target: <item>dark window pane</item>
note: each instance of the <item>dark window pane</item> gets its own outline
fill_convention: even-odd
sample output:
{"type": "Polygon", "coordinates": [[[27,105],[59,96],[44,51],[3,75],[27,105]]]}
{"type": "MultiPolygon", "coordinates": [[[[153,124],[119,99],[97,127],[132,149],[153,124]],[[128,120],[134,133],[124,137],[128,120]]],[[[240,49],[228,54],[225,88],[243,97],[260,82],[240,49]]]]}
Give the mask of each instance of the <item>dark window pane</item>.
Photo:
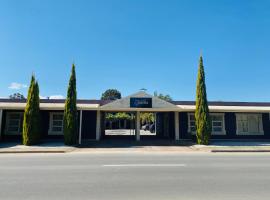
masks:
{"type": "Polygon", "coordinates": [[[53,120],[63,120],[63,114],[54,114],[53,116],[53,120]]]}
{"type": "Polygon", "coordinates": [[[17,126],[18,128],[19,124],[19,120],[9,120],[9,126],[17,126]]]}
{"type": "Polygon", "coordinates": [[[191,131],[191,132],[195,132],[196,130],[196,128],[194,127],[190,127],[191,131]]]}
{"type": "Polygon", "coordinates": [[[222,116],[216,115],[212,115],[211,118],[213,121],[222,121],[222,116]]]}
{"type": "Polygon", "coordinates": [[[222,128],[220,127],[213,127],[213,130],[211,131],[216,132],[222,132],[222,128]]]}
{"type": "Polygon", "coordinates": [[[54,120],[56,121],[53,121],[53,126],[62,126],[63,125],[63,121],[58,120],[54,120]]]}
{"type": "Polygon", "coordinates": [[[9,119],[20,119],[20,114],[9,114],[9,119]]]}
{"type": "Polygon", "coordinates": [[[222,122],[213,122],[213,126],[222,126],[222,122]]]}
{"type": "Polygon", "coordinates": [[[18,128],[19,129],[20,128],[13,126],[15,127],[12,126],[10,127],[8,127],[8,132],[19,132],[18,128]]]}
{"type": "Polygon", "coordinates": [[[54,127],[53,126],[52,131],[57,132],[62,132],[62,127],[54,127]]]}

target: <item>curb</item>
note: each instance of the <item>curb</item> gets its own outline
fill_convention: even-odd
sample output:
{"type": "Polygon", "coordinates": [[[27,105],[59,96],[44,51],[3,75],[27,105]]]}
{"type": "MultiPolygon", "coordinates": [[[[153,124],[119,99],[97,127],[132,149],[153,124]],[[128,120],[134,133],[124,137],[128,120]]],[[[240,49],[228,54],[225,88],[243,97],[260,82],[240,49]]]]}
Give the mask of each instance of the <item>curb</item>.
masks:
{"type": "Polygon", "coordinates": [[[24,151],[15,151],[17,150],[12,151],[8,150],[9,151],[0,151],[0,154],[10,154],[15,153],[13,154],[22,153],[66,153],[71,151],[58,150],[46,151],[39,150],[35,151],[28,150],[24,151]]]}
{"type": "Polygon", "coordinates": [[[225,152],[231,153],[235,152],[236,153],[249,153],[253,152],[255,153],[257,152],[260,153],[258,152],[265,153],[267,152],[270,153],[270,150],[211,150],[212,153],[227,153],[225,152]]]}

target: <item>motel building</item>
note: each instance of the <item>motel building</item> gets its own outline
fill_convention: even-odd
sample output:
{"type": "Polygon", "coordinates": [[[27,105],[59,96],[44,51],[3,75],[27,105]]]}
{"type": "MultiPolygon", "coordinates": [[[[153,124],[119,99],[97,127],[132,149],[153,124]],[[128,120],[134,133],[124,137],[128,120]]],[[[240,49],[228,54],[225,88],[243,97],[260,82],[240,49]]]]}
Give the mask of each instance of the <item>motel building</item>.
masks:
{"type": "MultiPolygon", "coordinates": [[[[121,138],[128,138],[139,141],[148,138],[164,140],[189,140],[195,138],[195,120],[194,116],[195,108],[195,101],[174,101],[168,102],[141,91],[132,95],[114,101],[94,100],[77,100],[78,116],[78,140],[79,144],[93,140],[105,140],[108,138],[113,138],[121,140],[121,138]],[[114,134],[105,134],[108,129],[108,123],[105,117],[107,113],[116,113],[119,112],[127,112],[133,119],[127,122],[116,122],[119,124],[118,128],[124,127],[126,130],[125,134],[116,134],[121,131],[114,127],[114,134]],[[145,134],[147,131],[143,130],[140,115],[145,112],[152,113],[155,117],[154,123],[155,129],[155,133],[145,134]]],[[[270,109],[270,103],[246,102],[209,102],[209,107],[212,124],[212,139],[270,139],[270,121],[269,117],[270,109]]],[[[0,136],[2,141],[21,140],[23,118],[23,114],[26,104],[26,100],[12,99],[0,99],[0,136]]],[[[63,123],[64,99],[40,99],[41,132],[44,140],[53,139],[63,139],[63,123]]]]}

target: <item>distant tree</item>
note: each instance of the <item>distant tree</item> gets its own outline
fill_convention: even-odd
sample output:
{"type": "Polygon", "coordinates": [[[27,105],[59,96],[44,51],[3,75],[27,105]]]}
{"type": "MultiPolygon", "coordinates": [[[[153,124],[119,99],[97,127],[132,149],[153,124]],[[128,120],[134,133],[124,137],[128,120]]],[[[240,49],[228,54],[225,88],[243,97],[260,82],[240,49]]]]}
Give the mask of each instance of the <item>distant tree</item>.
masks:
{"type": "Polygon", "coordinates": [[[11,95],[9,95],[10,100],[11,99],[25,99],[24,95],[19,93],[15,93],[11,95]]]}
{"type": "Polygon", "coordinates": [[[171,96],[167,94],[168,95],[161,94],[163,93],[158,93],[156,90],[154,93],[154,96],[166,101],[172,101],[173,100],[171,96]]]}
{"type": "MultiPolygon", "coordinates": [[[[154,114],[152,113],[144,113],[146,112],[140,114],[140,120],[142,124],[148,123],[146,124],[153,123],[154,123],[155,119],[154,114]]],[[[154,96],[166,101],[172,101],[172,99],[170,95],[165,95],[161,93],[158,93],[156,90],[154,93],[154,96]]]]}
{"type": "Polygon", "coordinates": [[[109,89],[105,91],[102,95],[101,99],[104,100],[112,100],[121,99],[121,94],[118,90],[114,89],[109,89]]]}
{"type": "Polygon", "coordinates": [[[117,122],[118,120],[119,124],[119,128],[120,126],[120,121],[123,120],[124,120],[124,122],[125,124],[127,120],[128,121],[132,120],[132,118],[131,114],[123,112],[118,112],[114,113],[106,113],[105,118],[108,123],[109,121],[110,127],[111,130],[112,128],[112,124],[113,122],[117,122]]]}
{"type": "Polygon", "coordinates": [[[155,116],[154,118],[154,113],[150,113],[145,112],[141,113],[140,114],[140,118],[141,124],[145,124],[154,123],[155,119],[154,120],[155,116]]]}
{"type": "Polygon", "coordinates": [[[39,143],[41,137],[40,122],[40,112],[39,105],[40,101],[39,96],[39,87],[37,82],[35,79],[34,75],[32,75],[31,80],[30,86],[28,91],[27,102],[25,109],[24,115],[23,126],[23,135],[22,133],[23,140],[23,144],[26,145],[31,145],[39,143]]]}
{"type": "Polygon", "coordinates": [[[128,113],[122,112],[119,112],[115,113],[115,116],[116,120],[131,120],[131,115],[128,113]]]}
{"type": "Polygon", "coordinates": [[[77,107],[76,103],[77,99],[76,84],[75,64],[72,65],[71,75],[69,80],[69,84],[67,92],[67,97],[65,102],[64,117],[64,143],[67,145],[73,145],[76,143],[77,139],[76,140],[77,132],[77,107]]]}
{"type": "Polygon", "coordinates": [[[209,144],[209,141],[211,133],[211,124],[207,99],[206,87],[205,82],[205,76],[202,56],[200,56],[199,63],[198,73],[196,91],[196,108],[195,112],[196,130],[197,143],[206,145],[209,144]]]}

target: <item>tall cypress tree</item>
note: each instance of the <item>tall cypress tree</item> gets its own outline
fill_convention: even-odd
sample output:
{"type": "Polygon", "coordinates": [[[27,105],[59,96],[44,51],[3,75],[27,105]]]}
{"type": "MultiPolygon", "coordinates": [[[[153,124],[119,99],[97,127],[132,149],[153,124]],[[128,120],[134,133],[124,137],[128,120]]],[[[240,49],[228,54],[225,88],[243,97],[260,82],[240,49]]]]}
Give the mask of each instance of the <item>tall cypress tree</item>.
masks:
{"type": "Polygon", "coordinates": [[[31,145],[36,144],[40,142],[41,135],[40,124],[40,112],[39,105],[40,101],[39,96],[39,87],[37,82],[35,79],[34,75],[32,75],[31,80],[30,86],[28,91],[27,102],[25,109],[24,115],[23,126],[23,135],[22,133],[23,139],[23,144],[26,145],[31,145]]]}
{"type": "Polygon", "coordinates": [[[76,143],[77,139],[76,140],[77,132],[77,108],[76,104],[77,98],[76,85],[76,81],[75,66],[73,63],[72,67],[71,74],[69,82],[68,90],[67,91],[67,95],[65,103],[64,118],[64,143],[67,145],[72,145],[76,143]]]}
{"type": "Polygon", "coordinates": [[[205,80],[205,76],[202,56],[200,56],[199,63],[198,73],[196,91],[196,108],[195,113],[196,127],[196,131],[197,143],[206,145],[209,144],[209,141],[211,133],[211,122],[209,114],[209,110],[208,106],[206,89],[205,80]]]}

